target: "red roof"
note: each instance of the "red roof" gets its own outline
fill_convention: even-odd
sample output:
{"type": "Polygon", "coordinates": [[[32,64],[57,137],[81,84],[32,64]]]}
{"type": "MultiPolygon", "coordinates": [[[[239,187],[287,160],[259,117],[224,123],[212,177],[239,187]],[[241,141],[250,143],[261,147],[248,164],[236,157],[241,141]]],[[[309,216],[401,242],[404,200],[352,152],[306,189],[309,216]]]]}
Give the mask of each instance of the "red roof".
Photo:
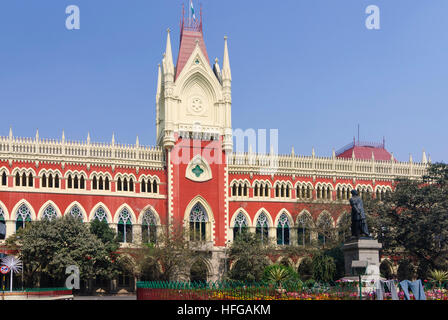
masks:
{"type": "Polygon", "coordinates": [[[372,152],[375,160],[387,161],[391,160],[392,156],[385,148],[384,142],[383,144],[368,143],[356,142],[357,143],[352,143],[342,149],[336,153],[336,157],[341,158],[351,159],[354,150],[355,159],[372,160],[372,152]]]}
{"type": "Polygon", "coordinates": [[[205,44],[203,37],[202,28],[202,22],[193,24],[191,23],[182,23],[181,35],[179,51],[177,63],[176,68],[176,80],[179,75],[183,69],[194,50],[196,46],[196,43],[198,40],[200,48],[202,52],[206,58],[208,63],[210,64],[205,44]]]}

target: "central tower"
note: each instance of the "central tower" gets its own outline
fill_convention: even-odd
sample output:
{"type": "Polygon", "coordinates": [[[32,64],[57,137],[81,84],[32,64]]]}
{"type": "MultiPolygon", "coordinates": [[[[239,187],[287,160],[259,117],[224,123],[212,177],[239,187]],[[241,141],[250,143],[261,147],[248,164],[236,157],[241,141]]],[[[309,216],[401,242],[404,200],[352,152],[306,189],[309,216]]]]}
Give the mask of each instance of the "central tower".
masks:
{"type": "Polygon", "coordinates": [[[170,30],[168,29],[166,49],[159,71],[156,103],[157,109],[156,116],[157,144],[171,150],[178,138],[192,133],[223,140],[223,147],[225,152],[232,152],[233,146],[231,123],[231,74],[226,36],[224,40],[224,55],[221,69],[216,58],[213,67],[211,67],[203,36],[202,9],[199,19],[185,18],[185,13],[182,14],[179,50],[176,67],[174,63],[170,35],[170,30]]]}
{"type": "MultiPolygon", "coordinates": [[[[167,219],[170,226],[182,225],[183,229],[187,231],[191,241],[200,241],[205,249],[214,256],[210,261],[219,261],[228,237],[229,214],[228,209],[228,184],[227,155],[233,151],[233,140],[231,122],[231,73],[227,41],[227,37],[224,38],[224,55],[221,68],[216,57],[213,66],[210,63],[203,35],[202,9],[199,18],[186,18],[184,11],[181,20],[180,41],[176,67],[173,58],[170,30],[167,35],[166,50],[159,70],[156,102],[157,110],[157,144],[165,149],[166,155],[168,192],[167,219]]],[[[210,276],[218,274],[217,267],[210,266],[210,276]]]]}

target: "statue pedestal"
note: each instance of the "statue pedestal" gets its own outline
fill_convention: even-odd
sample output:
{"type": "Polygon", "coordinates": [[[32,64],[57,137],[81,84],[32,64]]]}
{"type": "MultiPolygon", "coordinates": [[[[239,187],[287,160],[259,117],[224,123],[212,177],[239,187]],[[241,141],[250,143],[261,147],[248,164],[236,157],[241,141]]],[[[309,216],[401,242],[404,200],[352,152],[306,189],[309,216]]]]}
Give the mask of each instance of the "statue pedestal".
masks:
{"type": "Polygon", "coordinates": [[[367,268],[361,279],[367,283],[366,290],[374,290],[374,285],[370,283],[381,279],[379,269],[380,263],[379,252],[382,246],[378,241],[371,238],[360,238],[358,239],[350,240],[344,244],[342,249],[344,253],[345,267],[345,272],[346,276],[342,279],[346,280],[359,281],[358,275],[354,274],[352,270],[352,263],[358,264],[367,263],[367,268]]]}

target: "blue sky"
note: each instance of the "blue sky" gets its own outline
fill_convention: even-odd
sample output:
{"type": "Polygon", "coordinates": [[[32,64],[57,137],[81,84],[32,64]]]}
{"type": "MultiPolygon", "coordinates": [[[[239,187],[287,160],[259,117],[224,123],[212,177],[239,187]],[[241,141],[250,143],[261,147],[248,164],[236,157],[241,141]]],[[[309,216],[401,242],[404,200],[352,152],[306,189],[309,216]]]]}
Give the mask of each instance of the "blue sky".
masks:
{"type": "MultiPolygon", "coordinates": [[[[338,149],[353,140],[359,122],[362,140],[380,142],[385,136],[387,148],[401,161],[407,161],[411,153],[415,161],[420,161],[423,148],[436,161],[448,162],[447,106],[448,58],[448,0],[338,0],[281,0],[277,1],[233,0],[202,0],[206,46],[211,60],[217,57],[222,61],[224,35],[228,36],[233,82],[232,122],[234,128],[279,129],[279,153],[289,153],[293,145],[297,154],[310,155],[313,146],[318,156],[330,156],[333,148],[338,149]],[[373,4],[381,9],[381,30],[369,30],[365,27],[366,7],[373,4]]],[[[179,43],[179,22],[183,0],[44,0],[40,1],[2,0],[0,4],[0,135],[8,135],[10,125],[15,136],[34,137],[38,127],[40,137],[60,139],[63,128],[68,140],[85,140],[89,131],[93,141],[110,142],[113,132],[118,143],[133,144],[138,134],[141,145],[155,145],[155,96],[158,64],[165,49],[166,29],[171,28],[175,60],[179,43]],[[81,12],[81,30],[68,31],[65,26],[67,5],[77,5],[81,12]]],[[[199,2],[193,2],[198,10],[199,2]]]]}

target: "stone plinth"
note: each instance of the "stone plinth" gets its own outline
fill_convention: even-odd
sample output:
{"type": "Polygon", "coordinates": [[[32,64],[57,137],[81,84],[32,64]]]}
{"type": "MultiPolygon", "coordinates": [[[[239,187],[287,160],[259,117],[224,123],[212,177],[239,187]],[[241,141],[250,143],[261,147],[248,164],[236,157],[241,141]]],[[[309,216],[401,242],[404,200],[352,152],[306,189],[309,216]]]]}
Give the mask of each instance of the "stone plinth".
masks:
{"type": "Polygon", "coordinates": [[[369,291],[374,290],[374,285],[371,281],[375,282],[380,279],[380,269],[379,271],[380,259],[379,252],[382,246],[378,241],[370,238],[361,238],[359,239],[352,240],[344,244],[342,249],[344,253],[345,267],[345,280],[354,281],[358,281],[358,276],[352,273],[352,263],[355,262],[354,265],[359,264],[361,265],[363,262],[367,262],[367,268],[365,273],[362,277],[363,284],[365,282],[363,291],[369,291]]]}

